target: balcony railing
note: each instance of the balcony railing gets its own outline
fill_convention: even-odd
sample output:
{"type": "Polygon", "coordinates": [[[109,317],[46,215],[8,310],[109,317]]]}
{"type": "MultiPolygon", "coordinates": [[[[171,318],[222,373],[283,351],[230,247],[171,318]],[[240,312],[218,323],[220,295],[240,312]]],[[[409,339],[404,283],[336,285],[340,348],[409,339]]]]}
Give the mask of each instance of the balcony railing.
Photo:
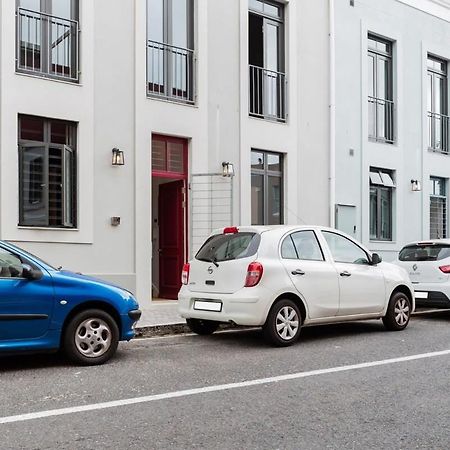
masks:
{"type": "Polygon", "coordinates": [[[154,41],[148,40],[147,45],[147,95],[157,97],[193,104],[195,101],[195,51],[154,41]]]}
{"type": "Polygon", "coordinates": [[[16,65],[17,71],[55,78],[63,79],[74,82],[79,80],[78,60],[79,40],[79,25],[78,21],[58,17],[35,11],[19,8],[17,14],[17,48],[16,65]]]}
{"type": "Polygon", "coordinates": [[[430,150],[447,154],[449,153],[449,116],[429,111],[428,114],[429,142],[429,148],[430,150]]]}
{"type": "Polygon", "coordinates": [[[394,131],[394,102],[390,100],[368,96],[368,111],[369,133],[369,138],[372,140],[393,144],[395,138],[394,131]]]}
{"type": "Polygon", "coordinates": [[[250,87],[249,98],[250,102],[249,107],[249,113],[252,116],[284,122],[287,116],[286,99],[287,88],[286,87],[286,76],[284,73],[266,69],[253,65],[249,65],[249,89],[250,87]]]}

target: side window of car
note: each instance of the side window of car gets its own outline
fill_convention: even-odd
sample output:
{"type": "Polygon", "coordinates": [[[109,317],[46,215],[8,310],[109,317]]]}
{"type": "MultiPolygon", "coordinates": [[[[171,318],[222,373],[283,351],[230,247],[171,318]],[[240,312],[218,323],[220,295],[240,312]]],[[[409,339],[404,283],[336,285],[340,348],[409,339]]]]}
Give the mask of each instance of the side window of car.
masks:
{"type": "Polygon", "coordinates": [[[20,278],[22,275],[22,262],[20,258],[7,250],[0,247],[0,279],[5,278],[20,278]]]}
{"type": "Polygon", "coordinates": [[[281,254],[282,258],[287,259],[298,259],[298,257],[291,235],[288,235],[284,240],[282,244],[281,250],[281,254]]]}
{"type": "Polygon", "coordinates": [[[359,264],[369,264],[368,256],[364,250],[348,239],[343,236],[331,232],[323,231],[323,234],[326,240],[334,260],[336,262],[359,264]]]}
{"type": "Polygon", "coordinates": [[[300,231],[292,234],[291,236],[295,246],[296,251],[300,260],[323,261],[324,259],[323,254],[318,241],[314,232],[312,231],[300,231]]]}

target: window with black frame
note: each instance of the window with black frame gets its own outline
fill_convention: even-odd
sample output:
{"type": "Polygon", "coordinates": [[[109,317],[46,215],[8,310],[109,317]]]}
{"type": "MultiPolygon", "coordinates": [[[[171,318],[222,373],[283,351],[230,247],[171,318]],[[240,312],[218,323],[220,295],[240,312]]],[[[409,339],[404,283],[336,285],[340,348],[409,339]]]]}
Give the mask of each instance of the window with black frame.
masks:
{"type": "Polygon", "coordinates": [[[375,240],[392,241],[393,237],[393,196],[395,191],[394,172],[382,169],[371,168],[369,177],[370,181],[370,239],[375,240]]]}
{"type": "Polygon", "coordinates": [[[256,150],[252,150],[251,155],[251,215],[252,225],[272,225],[283,224],[283,156],[282,154],[256,150]]]}
{"type": "Polygon", "coordinates": [[[447,194],[447,179],[436,177],[430,177],[430,239],[438,239],[447,238],[447,205],[448,201],[447,194]]]}
{"type": "Polygon", "coordinates": [[[444,60],[428,54],[427,63],[427,110],[429,133],[429,149],[435,151],[443,153],[448,153],[449,149],[449,127],[448,104],[448,88],[447,69],[448,63],[444,60]]]}
{"type": "Polygon", "coordinates": [[[368,135],[371,140],[392,144],[395,140],[394,129],[394,112],[393,89],[393,43],[387,40],[371,34],[368,35],[368,120],[369,126],[368,135]]]}
{"type": "Polygon", "coordinates": [[[19,120],[19,206],[20,212],[19,225],[24,226],[71,228],[76,227],[76,137],[77,123],[58,120],[46,119],[40,117],[20,115],[19,120]]]}
{"type": "Polygon", "coordinates": [[[79,0],[16,0],[18,5],[16,17],[17,34],[16,53],[17,71],[50,78],[64,79],[66,81],[79,82],[79,0]]]}

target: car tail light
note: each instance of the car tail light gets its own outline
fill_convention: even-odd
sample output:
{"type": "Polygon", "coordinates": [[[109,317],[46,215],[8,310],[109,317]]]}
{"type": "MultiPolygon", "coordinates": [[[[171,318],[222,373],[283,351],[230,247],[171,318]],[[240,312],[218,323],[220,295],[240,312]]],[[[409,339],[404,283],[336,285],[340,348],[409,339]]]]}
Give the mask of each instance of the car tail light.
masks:
{"type": "Polygon", "coordinates": [[[181,281],[183,285],[187,285],[189,281],[190,265],[189,263],[185,263],[183,267],[182,273],[181,276],[181,281]]]}
{"type": "Polygon", "coordinates": [[[226,234],[234,234],[238,233],[238,228],[236,227],[226,227],[225,229],[224,227],[223,233],[226,234]]]}
{"type": "Polygon", "coordinates": [[[261,278],[263,274],[263,267],[261,263],[257,262],[254,262],[250,263],[247,270],[247,274],[245,282],[245,287],[253,287],[257,285],[261,279],[261,278]]]}
{"type": "Polygon", "coordinates": [[[440,266],[439,268],[442,272],[446,274],[450,274],[450,265],[446,265],[444,266],[440,266]]]}

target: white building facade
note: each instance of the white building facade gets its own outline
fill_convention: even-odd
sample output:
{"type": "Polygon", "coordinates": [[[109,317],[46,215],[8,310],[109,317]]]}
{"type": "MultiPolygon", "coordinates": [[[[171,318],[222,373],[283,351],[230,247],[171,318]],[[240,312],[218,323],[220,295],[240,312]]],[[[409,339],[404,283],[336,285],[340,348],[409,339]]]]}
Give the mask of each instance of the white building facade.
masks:
{"type": "Polygon", "coordinates": [[[310,223],[337,226],[353,234],[373,249],[391,258],[405,241],[430,237],[430,196],[437,211],[435,230],[445,229],[441,222],[447,207],[447,180],[450,176],[446,100],[427,104],[427,81],[431,72],[434,90],[446,84],[450,28],[446,2],[346,0],[290,1],[250,0],[4,0],[0,6],[0,238],[15,243],[55,264],[118,283],[135,292],[141,302],[157,298],[176,298],[182,264],[196,251],[211,229],[234,224],[310,223]],[[372,82],[378,91],[369,91],[368,58],[386,62],[385,87],[372,82]],[[420,182],[422,191],[411,192],[411,179],[420,182]],[[385,48],[384,53],[377,48],[377,38],[385,48]],[[429,123],[433,123],[433,134],[428,134],[429,123]],[[371,204],[377,216],[370,215],[371,204]],[[427,4],[428,11],[417,10],[427,4]]]}

